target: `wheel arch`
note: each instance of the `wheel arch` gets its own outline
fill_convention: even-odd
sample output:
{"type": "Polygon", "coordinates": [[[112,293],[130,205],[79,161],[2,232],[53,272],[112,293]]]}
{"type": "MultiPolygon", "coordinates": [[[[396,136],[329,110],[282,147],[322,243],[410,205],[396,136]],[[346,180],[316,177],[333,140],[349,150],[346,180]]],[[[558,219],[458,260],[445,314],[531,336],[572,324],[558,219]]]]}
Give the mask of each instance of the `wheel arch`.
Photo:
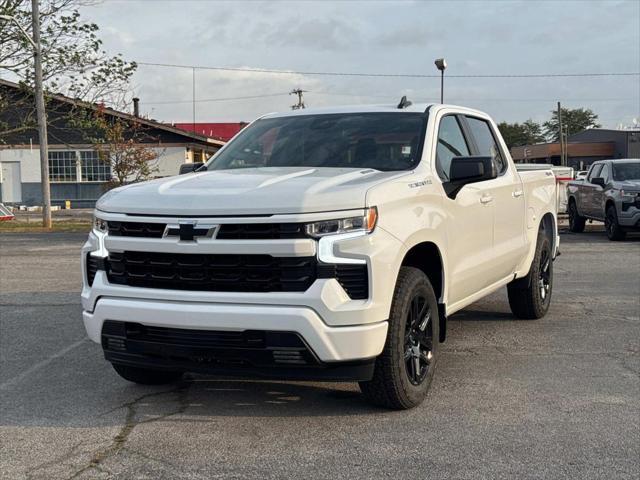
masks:
{"type": "Polygon", "coordinates": [[[569,209],[571,204],[573,203],[574,204],[576,208],[576,213],[577,211],[580,216],[580,208],[579,203],[577,200],[576,195],[569,193],[567,200],[567,213],[569,213],[569,209]]]}
{"type": "Polygon", "coordinates": [[[543,231],[549,240],[552,246],[552,250],[555,256],[556,246],[557,248],[556,241],[557,241],[556,234],[557,230],[556,225],[556,219],[552,212],[547,212],[542,218],[540,222],[539,229],[543,231]]]}
{"type": "Polygon", "coordinates": [[[440,248],[433,241],[424,241],[414,245],[406,252],[400,266],[406,266],[416,268],[424,272],[433,287],[438,303],[438,310],[440,333],[440,342],[444,342],[446,335],[446,313],[445,296],[446,290],[444,261],[440,248]]]}

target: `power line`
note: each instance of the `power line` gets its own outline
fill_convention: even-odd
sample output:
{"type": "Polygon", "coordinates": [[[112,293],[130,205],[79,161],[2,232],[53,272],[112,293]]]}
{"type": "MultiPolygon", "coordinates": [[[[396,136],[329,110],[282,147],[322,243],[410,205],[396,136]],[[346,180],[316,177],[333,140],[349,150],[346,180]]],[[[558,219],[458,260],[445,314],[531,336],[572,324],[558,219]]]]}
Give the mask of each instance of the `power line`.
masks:
{"type": "MultiPolygon", "coordinates": [[[[238,67],[200,66],[163,63],[141,62],[135,62],[139,65],[175,68],[182,68],[206,70],[257,73],[264,73],[286,75],[333,76],[367,77],[390,78],[439,78],[441,75],[431,74],[403,74],[346,72],[301,71],[238,67]]],[[[556,73],[534,74],[448,74],[446,78],[559,78],[582,77],[595,77],[640,76],[640,72],[601,72],[597,73],[556,73]]]]}
{"type": "MultiPolygon", "coordinates": [[[[467,102],[556,102],[558,97],[550,98],[461,98],[455,97],[450,100],[456,102],[464,101],[467,102]]],[[[233,97],[202,99],[195,100],[196,103],[221,102],[245,100],[284,96],[289,95],[290,92],[233,97]]],[[[322,91],[305,91],[314,95],[341,96],[364,98],[386,99],[390,101],[394,100],[397,95],[389,94],[386,95],[349,93],[322,91]]],[[[633,99],[619,97],[621,98],[559,98],[564,102],[610,102],[633,101],[633,99]]],[[[147,105],[191,104],[194,100],[169,100],[165,101],[155,101],[143,102],[147,105]]]]}
{"type": "MultiPolygon", "coordinates": [[[[236,97],[213,98],[209,99],[201,99],[195,100],[195,103],[216,102],[253,99],[271,97],[289,95],[289,91],[284,93],[279,93],[256,95],[236,97]]],[[[143,102],[147,105],[179,104],[191,104],[194,100],[172,100],[170,101],[159,101],[143,102]]]]}

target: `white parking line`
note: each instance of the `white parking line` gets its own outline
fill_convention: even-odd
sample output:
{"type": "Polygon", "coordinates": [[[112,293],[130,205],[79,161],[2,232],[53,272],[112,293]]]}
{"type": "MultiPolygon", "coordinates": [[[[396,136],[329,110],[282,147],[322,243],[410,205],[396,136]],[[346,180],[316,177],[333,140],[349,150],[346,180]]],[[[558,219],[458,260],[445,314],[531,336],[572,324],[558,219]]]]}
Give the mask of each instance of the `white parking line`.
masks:
{"type": "Polygon", "coordinates": [[[76,342],[71,344],[43,360],[35,364],[20,374],[0,384],[0,390],[5,390],[9,387],[19,382],[34,372],[46,366],[55,360],[63,356],[67,353],[76,348],[86,341],[86,337],[76,342]]]}

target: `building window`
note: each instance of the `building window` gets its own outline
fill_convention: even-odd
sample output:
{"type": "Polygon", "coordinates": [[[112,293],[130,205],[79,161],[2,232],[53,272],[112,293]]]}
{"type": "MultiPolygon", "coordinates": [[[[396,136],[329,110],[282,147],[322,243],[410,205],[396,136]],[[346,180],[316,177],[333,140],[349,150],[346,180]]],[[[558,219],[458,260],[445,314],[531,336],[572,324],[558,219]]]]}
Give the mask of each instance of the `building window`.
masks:
{"type": "Polygon", "coordinates": [[[106,182],[112,179],[111,167],[109,163],[102,161],[98,153],[92,150],[80,151],[54,151],[49,151],[49,177],[51,182],[106,182]]]}
{"type": "Polygon", "coordinates": [[[81,176],[83,182],[105,182],[111,180],[112,176],[111,171],[111,167],[109,163],[102,160],[98,152],[94,151],[80,151],[81,165],[81,176]]]}
{"type": "Polygon", "coordinates": [[[49,178],[51,182],[75,182],[78,180],[77,169],[77,157],[75,151],[49,151],[48,155],[49,161],[49,178]]]}

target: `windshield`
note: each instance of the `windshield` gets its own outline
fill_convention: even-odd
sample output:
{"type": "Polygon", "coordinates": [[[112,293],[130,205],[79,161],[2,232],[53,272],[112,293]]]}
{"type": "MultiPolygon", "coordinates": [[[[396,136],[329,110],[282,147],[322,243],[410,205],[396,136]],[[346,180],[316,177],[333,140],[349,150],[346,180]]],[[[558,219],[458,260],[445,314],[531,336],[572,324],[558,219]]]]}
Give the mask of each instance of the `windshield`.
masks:
{"type": "Polygon", "coordinates": [[[636,180],[640,180],[640,162],[635,163],[613,163],[613,176],[614,180],[619,181],[636,180]]]}
{"type": "Polygon", "coordinates": [[[258,120],[246,129],[207,164],[207,170],[214,170],[263,167],[311,167],[370,168],[380,170],[405,170],[413,168],[419,162],[421,145],[427,118],[425,113],[354,113],[350,114],[327,114],[284,117],[258,120]]]}

